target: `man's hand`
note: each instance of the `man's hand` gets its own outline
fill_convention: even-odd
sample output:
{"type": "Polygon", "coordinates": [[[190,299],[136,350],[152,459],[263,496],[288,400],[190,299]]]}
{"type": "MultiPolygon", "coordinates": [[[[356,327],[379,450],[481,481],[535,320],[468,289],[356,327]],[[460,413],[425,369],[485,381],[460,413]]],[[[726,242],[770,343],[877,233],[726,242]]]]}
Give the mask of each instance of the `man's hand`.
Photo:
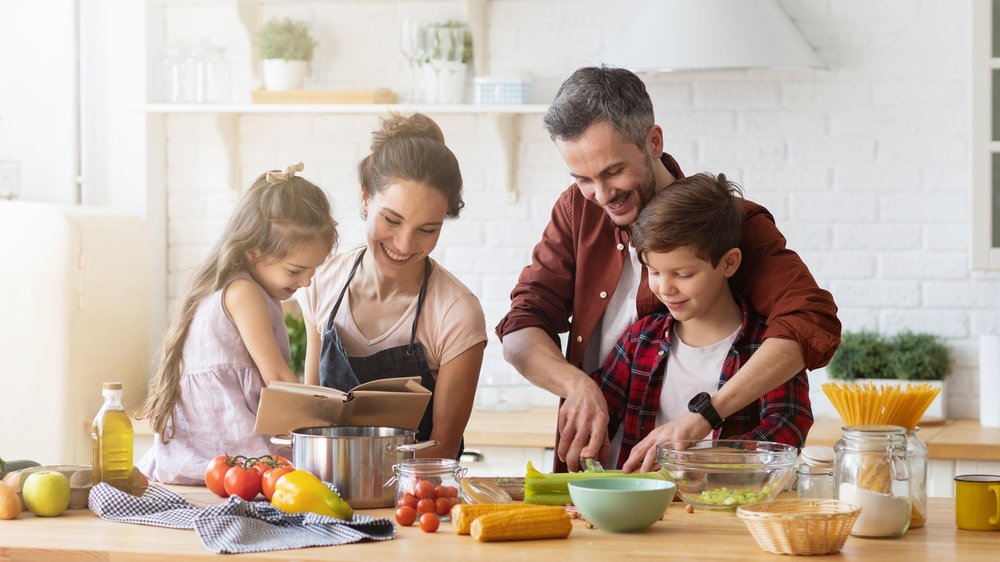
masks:
{"type": "Polygon", "coordinates": [[[623,472],[628,473],[635,471],[644,472],[652,471],[657,463],[656,454],[656,444],[669,444],[672,448],[684,449],[689,444],[684,441],[704,439],[711,432],[711,428],[706,420],[699,413],[687,412],[676,419],[656,428],[632,448],[630,455],[622,467],[623,472]]]}
{"type": "Polygon", "coordinates": [[[556,453],[559,459],[565,461],[570,472],[579,471],[579,462],[582,457],[598,459],[603,459],[610,447],[607,429],[609,419],[606,402],[602,393],[595,382],[587,377],[578,381],[566,395],[565,400],[560,408],[558,418],[559,443],[556,453]]]}

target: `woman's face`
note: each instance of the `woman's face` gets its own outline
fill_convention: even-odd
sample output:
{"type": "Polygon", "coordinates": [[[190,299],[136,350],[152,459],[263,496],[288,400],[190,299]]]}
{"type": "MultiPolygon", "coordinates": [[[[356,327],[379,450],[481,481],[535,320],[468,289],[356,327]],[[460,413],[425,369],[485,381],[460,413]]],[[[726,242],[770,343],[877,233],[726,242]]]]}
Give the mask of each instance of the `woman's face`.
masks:
{"type": "Polygon", "coordinates": [[[391,278],[399,276],[413,267],[423,267],[423,259],[432,252],[437,243],[448,208],[448,200],[441,191],[421,183],[408,180],[388,184],[383,190],[370,197],[362,191],[362,203],[366,213],[366,225],[369,251],[383,276],[391,278]]]}

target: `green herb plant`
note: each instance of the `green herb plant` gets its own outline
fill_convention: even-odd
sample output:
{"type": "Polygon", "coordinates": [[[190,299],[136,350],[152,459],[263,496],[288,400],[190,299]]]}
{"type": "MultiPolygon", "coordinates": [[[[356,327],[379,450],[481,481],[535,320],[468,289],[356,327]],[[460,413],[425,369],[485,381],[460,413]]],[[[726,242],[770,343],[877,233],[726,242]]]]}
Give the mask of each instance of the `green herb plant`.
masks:
{"type": "Polygon", "coordinates": [[[310,62],[313,58],[314,49],[319,43],[311,36],[306,22],[292,20],[288,18],[281,19],[273,18],[261,27],[257,34],[261,59],[272,59],[298,60],[310,62]]]}
{"type": "Polygon", "coordinates": [[[888,342],[887,367],[893,378],[904,380],[943,380],[949,371],[950,361],[949,352],[947,348],[938,338],[931,334],[904,331],[892,337],[888,342]]]}
{"type": "MultiPolygon", "coordinates": [[[[457,20],[449,20],[432,25],[435,27],[463,30],[463,48],[462,63],[470,63],[473,57],[473,47],[471,31],[464,22],[457,20]]],[[[431,46],[430,58],[444,58],[444,54],[441,51],[442,47],[435,36],[431,46]]]]}
{"type": "Polygon", "coordinates": [[[852,380],[860,378],[889,378],[888,359],[889,348],[883,338],[877,333],[865,331],[859,332],[845,332],[842,336],[840,345],[827,367],[827,371],[831,379],[842,380],[852,380]]]}
{"type": "Polygon", "coordinates": [[[302,380],[304,372],[304,365],[306,350],[306,330],[304,320],[291,314],[285,314],[285,324],[288,332],[291,358],[289,365],[290,369],[302,380]]]}

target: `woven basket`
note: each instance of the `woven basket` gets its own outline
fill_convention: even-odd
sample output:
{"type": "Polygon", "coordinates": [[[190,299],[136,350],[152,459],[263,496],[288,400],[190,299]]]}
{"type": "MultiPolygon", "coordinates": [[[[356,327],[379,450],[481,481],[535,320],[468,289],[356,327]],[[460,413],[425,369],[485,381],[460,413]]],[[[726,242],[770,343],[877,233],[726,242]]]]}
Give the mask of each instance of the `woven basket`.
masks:
{"type": "Polygon", "coordinates": [[[774,554],[816,555],[834,553],[841,549],[860,511],[860,507],[839,500],[790,499],[739,506],[736,513],[743,521],[761,548],[774,554]]]}

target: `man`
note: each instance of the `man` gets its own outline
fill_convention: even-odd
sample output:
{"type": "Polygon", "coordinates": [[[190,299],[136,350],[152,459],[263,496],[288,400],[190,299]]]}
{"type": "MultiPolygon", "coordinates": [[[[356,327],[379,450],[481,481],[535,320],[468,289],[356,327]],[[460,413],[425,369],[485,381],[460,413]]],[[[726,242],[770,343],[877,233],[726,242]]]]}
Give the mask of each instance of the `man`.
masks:
{"type": "MultiPolygon", "coordinates": [[[[684,175],[674,158],[664,152],[663,130],[654,121],[652,103],[640,78],[625,69],[587,67],[579,69],[562,84],[543,121],[575,181],[555,202],[550,221],[511,295],[512,308],[495,329],[503,344],[504,356],[525,378],[563,398],[558,417],[556,455],[571,470],[578,470],[580,458],[603,458],[609,449],[607,405],[599,388],[588,374],[600,366],[623,331],[642,316],[665,308],[647,287],[646,272],[630,243],[630,227],[651,197],[684,175]],[[565,358],[559,350],[559,334],[570,332],[565,358]]],[[[689,412],[663,426],[659,434],[665,442],[703,438],[722,420],[788,380],[804,368],[813,369],[826,365],[839,343],[841,328],[831,294],[819,288],[799,256],[788,249],[769,212],[759,207],[746,215],[741,238],[743,265],[730,281],[733,289],[768,320],[766,338],[754,355],[708,401],[692,399],[689,412]]]]}

